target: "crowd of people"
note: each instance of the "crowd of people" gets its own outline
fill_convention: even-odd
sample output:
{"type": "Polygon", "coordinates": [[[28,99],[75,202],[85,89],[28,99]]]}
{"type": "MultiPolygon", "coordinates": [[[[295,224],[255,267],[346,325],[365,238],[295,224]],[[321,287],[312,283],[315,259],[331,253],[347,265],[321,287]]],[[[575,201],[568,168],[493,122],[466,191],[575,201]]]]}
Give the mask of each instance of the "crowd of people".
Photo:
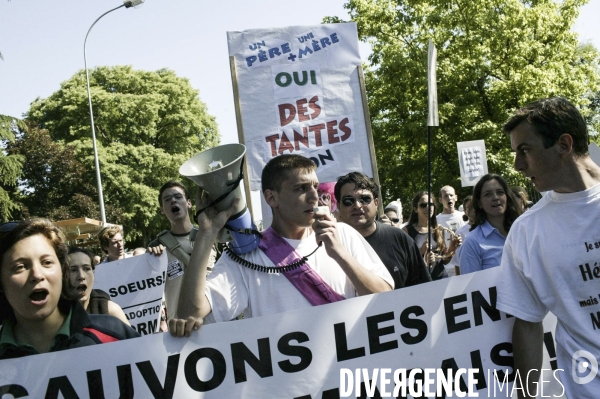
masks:
{"type": "MultiPolygon", "coordinates": [[[[270,160],[262,172],[262,193],[273,214],[271,226],[262,232],[259,247],[240,256],[227,251],[219,255],[214,245],[218,234],[233,214],[239,199],[228,209],[218,212],[200,192],[195,199],[199,212],[191,219],[192,200],[185,185],[171,180],[160,187],[158,199],[160,211],[170,223],[170,229],[159,234],[146,250],[155,255],[168,252],[168,269],[164,297],[170,334],[185,337],[205,323],[230,321],[240,317],[253,317],[335,302],[353,297],[409,287],[458,274],[466,274],[501,266],[497,308],[516,317],[513,335],[515,367],[525,373],[540,366],[543,336],[541,321],[549,310],[558,317],[557,340],[559,366],[570,363],[572,353],[583,348],[597,354],[600,350],[599,341],[590,329],[589,314],[578,309],[580,299],[599,295],[588,282],[597,278],[589,266],[595,264],[588,244],[600,241],[595,217],[600,197],[600,169],[587,154],[588,137],[585,122],[575,107],[562,97],[536,101],[517,111],[504,127],[515,153],[515,169],[529,178],[539,192],[547,192],[534,207],[521,187],[509,187],[504,177],[494,174],[483,175],[462,204],[464,212],[455,209],[459,199],[453,186],[441,186],[437,200],[440,212],[427,191],[418,191],[411,200],[408,220],[404,224],[401,200],[391,201],[379,215],[381,190],[373,179],[357,171],[340,177],[336,183],[319,183],[314,162],[299,155],[281,155],[270,160]]],[[[46,219],[4,223],[0,228],[0,360],[136,337],[123,311],[102,291],[94,290],[94,269],[102,264],[87,249],[67,248],[62,232],[46,219]]],[[[98,236],[106,263],[126,258],[122,231],[117,226],[105,227],[98,236]]],[[[578,385],[562,381],[571,398],[598,391],[598,377],[594,384],[578,385]]]]}

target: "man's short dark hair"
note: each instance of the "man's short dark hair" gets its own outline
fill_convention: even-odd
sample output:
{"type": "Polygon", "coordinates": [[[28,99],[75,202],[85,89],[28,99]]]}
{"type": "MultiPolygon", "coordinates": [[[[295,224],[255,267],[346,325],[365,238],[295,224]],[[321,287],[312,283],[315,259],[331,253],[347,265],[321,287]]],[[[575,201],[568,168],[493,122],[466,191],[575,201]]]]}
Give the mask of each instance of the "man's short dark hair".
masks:
{"type": "Polygon", "coordinates": [[[584,155],[588,153],[588,143],[589,145],[587,126],[581,114],[575,106],[565,98],[559,97],[541,99],[530,103],[515,112],[515,114],[507,121],[503,127],[505,133],[510,134],[518,125],[524,121],[528,122],[541,137],[545,148],[549,148],[553,146],[561,135],[568,134],[573,138],[573,150],[576,155],[584,155]]]}
{"type": "Polygon", "coordinates": [[[355,189],[369,190],[373,194],[374,198],[379,198],[380,191],[378,186],[373,179],[359,172],[351,172],[344,176],[339,177],[334,189],[334,194],[339,204],[341,200],[341,190],[344,184],[352,183],[355,185],[355,189]]]}
{"type": "Polygon", "coordinates": [[[190,198],[189,193],[187,189],[181,182],[175,180],[171,180],[163,184],[159,190],[159,194],[158,199],[159,204],[162,208],[162,193],[166,190],[172,188],[177,187],[182,189],[184,193],[185,199],[189,199],[190,198]]]}
{"type": "Polygon", "coordinates": [[[309,173],[316,170],[317,166],[312,160],[303,156],[292,154],[285,154],[272,159],[267,163],[262,172],[261,181],[263,194],[268,189],[276,191],[279,191],[283,182],[289,177],[289,172],[297,170],[309,173]]]}

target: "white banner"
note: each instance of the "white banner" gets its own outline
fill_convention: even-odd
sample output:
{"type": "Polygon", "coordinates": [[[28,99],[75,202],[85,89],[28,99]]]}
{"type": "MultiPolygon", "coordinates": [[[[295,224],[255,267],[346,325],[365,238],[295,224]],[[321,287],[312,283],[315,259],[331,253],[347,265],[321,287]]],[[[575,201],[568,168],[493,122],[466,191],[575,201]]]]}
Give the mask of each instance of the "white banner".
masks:
{"type": "Polygon", "coordinates": [[[149,254],[145,254],[116,261],[99,264],[95,270],[95,277],[94,288],[100,289],[108,293],[113,301],[122,308],[130,323],[140,334],[145,335],[158,331],[162,306],[162,298],[166,280],[167,256],[166,251],[159,257],[149,254]]]}
{"type": "Polygon", "coordinates": [[[228,32],[229,53],[235,60],[241,115],[249,169],[251,190],[260,190],[260,178],[263,167],[273,157],[284,154],[299,154],[313,159],[318,166],[317,172],[320,182],[335,182],[339,176],[358,170],[368,175],[373,176],[357,66],[361,64],[358,48],[357,28],[355,23],[344,23],[313,26],[298,26],[275,29],[248,30],[241,32],[228,32]],[[340,162],[337,154],[344,154],[344,162],[340,162]]]}
{"type": "MultiPolygon", "coordinates": [[[[511,337],[513,319],[495,310],[497,268],[479,272],[376,295],[361,297],[332,304],[262,317],[203,326],[189,338],[174,338],[167,334],[156,334],[130,340],[17,359],[0,361],[0,393],[13,393],[14,397],[57,398],[59,391],[64,398],[129,398],[133,397],[146,398],[274,398],[317,399],[347,397],[356,397],[357,369],[360,384],[372,392],[375,398],[394,391],[393,373],[404,370],[408,376],[412,368],[466,370],[444,397],[475,397],[466,393],[469,386],[481,397],[510,397],[514,378],[511,337]],[[501,381],[493,379],[495,369],[501,381]],[[470,376],[468,369],[479,369],[470,376]],[[369,379],[376,384],[371,388],[369,379]]],[[[556,319],[549,317],[544,321],[546,334],[544,369],[539,397],[560,397],[562,390],[551,369],[556,367],[553,333],[556,319]]],[[[415,391],[419,382],[410,385],[415,391]]],[[[423,373],[420,378],[432,378],[423,373]]],[[[570,369],[564,374],[570,377],[570,369]]]]}

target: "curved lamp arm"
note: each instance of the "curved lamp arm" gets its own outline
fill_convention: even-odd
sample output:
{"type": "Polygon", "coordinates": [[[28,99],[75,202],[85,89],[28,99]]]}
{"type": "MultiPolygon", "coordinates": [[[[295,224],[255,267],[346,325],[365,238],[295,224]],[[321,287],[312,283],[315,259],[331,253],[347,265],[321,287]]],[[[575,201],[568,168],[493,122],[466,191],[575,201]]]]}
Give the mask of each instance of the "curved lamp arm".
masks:
{"type": "Polygon", "coordinates": [[[94,160],[96,173],[98,194],[99,198],[99,204],[102,222],[106,224],[106,218],[104,204],[103,194],[100,170],[96,139],[95,128],[91,96],[89,76],[87,65],[86,49],[87,39],[92,29],[100,19],[109,13],[123,7],[127,8],[134,7],[143,3],[146,0],[127,0],[123,4],[104,13],[93,22],[88,31],[85,37],[84,44],[84,66],[86,75],[86,79],[90,118],[92,133],[92,139],[94,156],[94,160]]]}

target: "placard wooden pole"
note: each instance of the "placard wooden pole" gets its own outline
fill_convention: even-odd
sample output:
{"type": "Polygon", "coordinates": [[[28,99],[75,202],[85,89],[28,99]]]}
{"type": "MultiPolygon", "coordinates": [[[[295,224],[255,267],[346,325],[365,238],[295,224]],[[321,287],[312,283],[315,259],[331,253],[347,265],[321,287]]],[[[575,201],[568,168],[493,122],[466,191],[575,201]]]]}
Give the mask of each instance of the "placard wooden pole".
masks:
{"type": "MultiPolygon", "coordinates": [[[[357,68],[358,77],[361,94],[363,113],[369,148],[370,157],[373,174],[373,178],[375,182],[380,188],[380,197],[383,190],[379,178],[375,151],[369,112],[368,102],[366,94],[366,89],[362,65],[358,65],[357,68]]],[[[380,198],[378,211],[379,215],[383,215],[384,208],[383,207],[383,198],[380,198]]]]}
{"type": "MultiPolygon", "coordinates": [[[[239,143],[245,145],[245,140],[244,135],[240,101],[235,58],[234,56],[229,56],[230,64],[230,68],[232,81],[234,100],[239,143]]],[[[251,214],[254,220],[254,211],[252,203],[250,184],[250,179],[248,163],[248,153],[246,152],[246,158],[243,166],[244,180],[244,188],[247,206],[250,210],[251,214]]],[[[246,151],[249,149],[246,146],[246,151]]]]}

